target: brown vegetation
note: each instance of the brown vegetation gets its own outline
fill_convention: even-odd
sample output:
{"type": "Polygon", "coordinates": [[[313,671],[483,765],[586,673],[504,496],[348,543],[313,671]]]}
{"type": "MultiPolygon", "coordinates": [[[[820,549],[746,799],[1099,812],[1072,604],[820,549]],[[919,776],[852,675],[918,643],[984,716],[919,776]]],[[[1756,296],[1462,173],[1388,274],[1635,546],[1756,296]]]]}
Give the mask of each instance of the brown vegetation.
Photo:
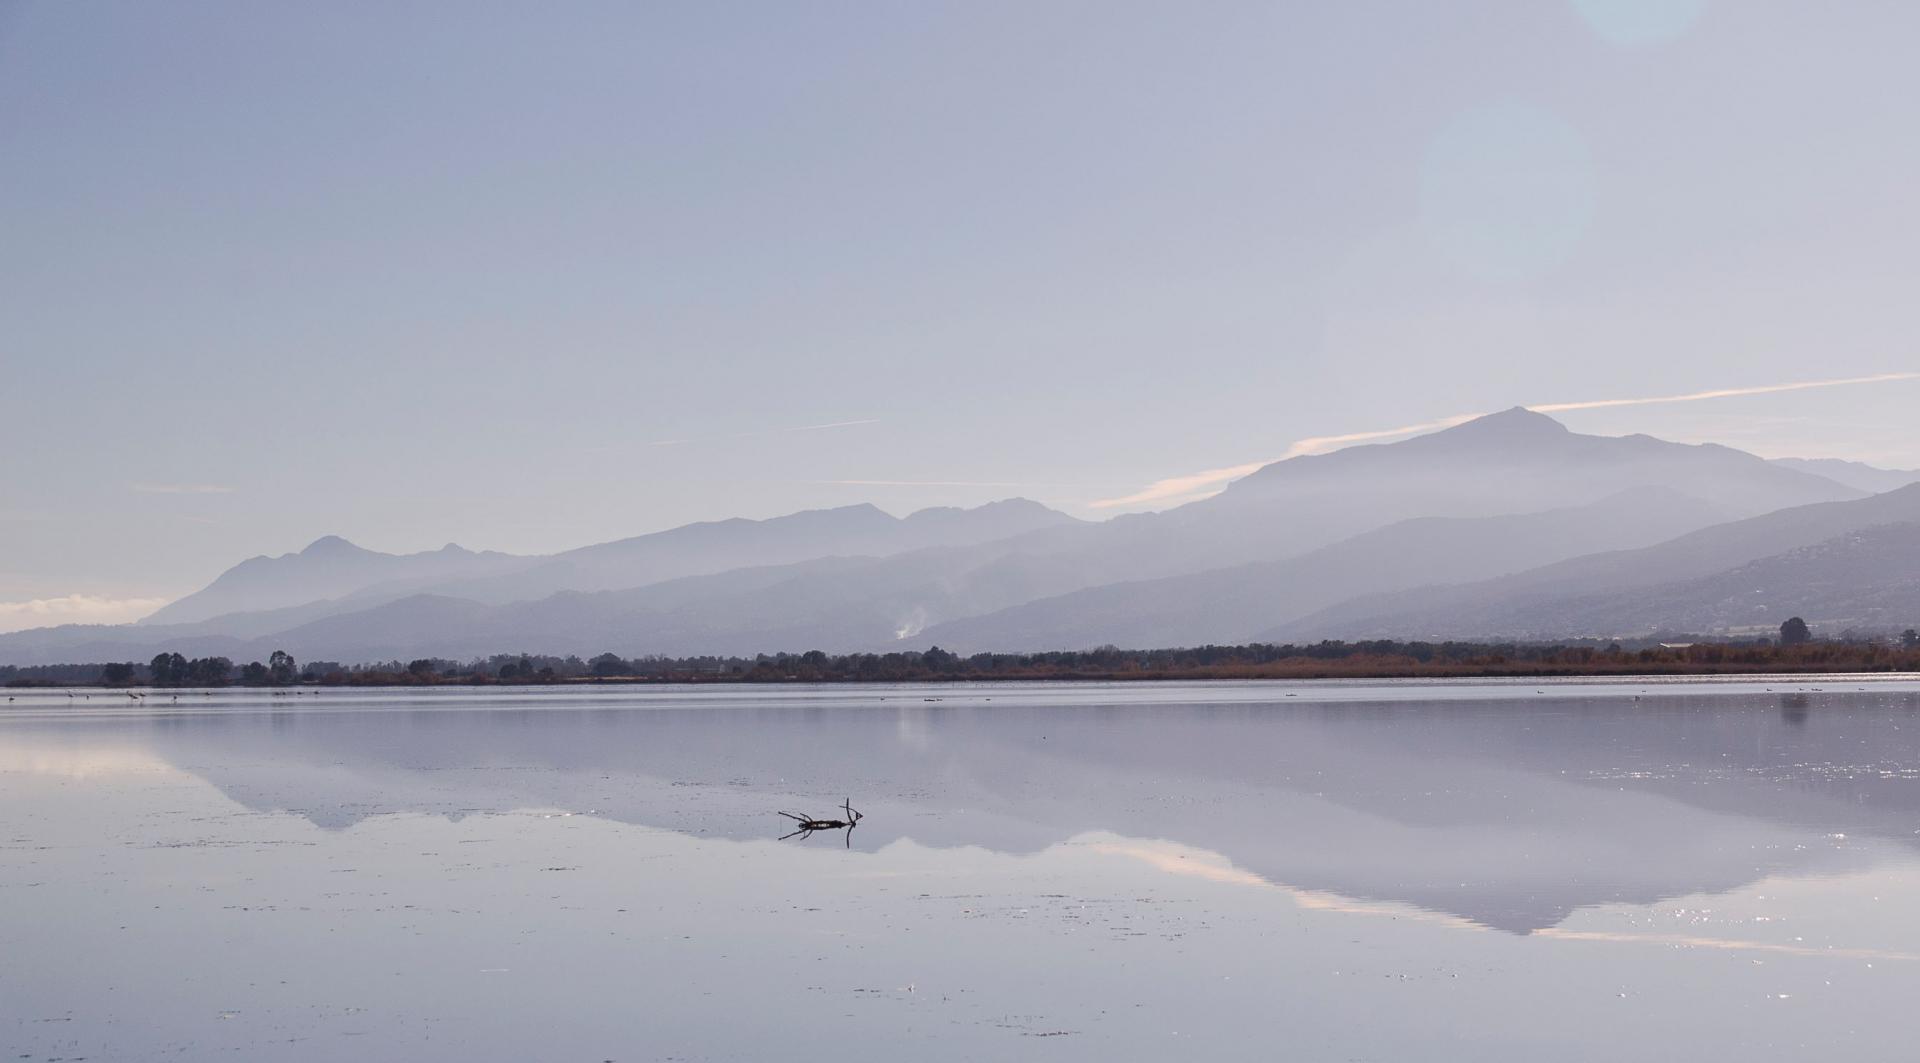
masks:
{"type": "MultiPolygon", "coordinates": [[[[820,651],[747,657],[623,658],[609,652],[590,659],[509,654],[470,662],[430,659],[346,667],[328,662],[296,681],[331,686],[410,686],[460,684],[845,682],[1508,677],[1920,672],[1920,637],[1900,641],[1817,641],[1788,645],[1766,642],[1623,646],[1397,642],[1325,642],[1308,645],[1257,644],[1149,650],[1100,649],[1019,654],[958,655],[940,649],[874,654],[830,655],[820,651]]],[[[0,669],[0,678],[15,686],[126,683],[132,666],[66,665],[35,669],[0,669]]],[[[290,657],[275,674],[262,667],[257,683],[293,683],[290,657]]],[[[191,667],[186,674],[163,682],[195,685],[191,667]]]]}

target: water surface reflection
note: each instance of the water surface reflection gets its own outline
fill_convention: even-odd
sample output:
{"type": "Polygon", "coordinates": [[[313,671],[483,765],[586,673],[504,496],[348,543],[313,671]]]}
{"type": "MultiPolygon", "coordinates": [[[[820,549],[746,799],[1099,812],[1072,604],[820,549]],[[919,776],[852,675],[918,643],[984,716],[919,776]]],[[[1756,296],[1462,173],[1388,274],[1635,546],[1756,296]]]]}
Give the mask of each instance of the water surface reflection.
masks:
{"type": "Polygon", "coordinates": [[[883,703],[754,708],[547,709],[159,715],[133,728],[143,748],[260,811],[289,810],[336,829],[372,815],[414,811],[450,816],[544,806],[701,835],[750,839],[777,834],[779,808],[832,805],[855,793],[871,815],[854,844],[871,852],[906,837],[925,845],[1028,853],[1093,830],[1216,852],[1241,870],[1293,888],[1404,902],[1520,933],[1555,925],[1576,907],[1730,889],[1772,874],[1855,870],[1883,843],[1906,851],[1920,841],[1920,702],[1908,691],[1594,701],[1555,697],[1436,706],[1416,699],[1338,703],[1029,705],[1004,690],[926,703],[908,690],[883,703]]]}
{"type": "MultiPolygon", "coordinates": [[[[9,939],[32,954],[58,948],[57,928],[124,917],[177,947],[181,917],[221,931],[217,962],[268,979],[251,948],[277,941],[304,953],[329,940],[371,949],[408,978],[423,966],[369,937],[413,925],[464,986],[543,934],[559,942],[550,977],[597,1001],[602,978],[665,995],[637,1012],[675,1031],[672,1046],[724,1056],[768,1049],[743,1029],[702,1033],[694,1019],[729,1025],[715,992],[763,977],[797,977],[842,1008],[844,988],[803,973],[811,962],[862,970],[938,966],[949,997],[975,993],[983,1011],[889,1012],[869,1050],[935,1021],[955,1034],[951,1059],[991,1052],[974,1035],[1081,1036],[1089,1059],[1115,1048],[1096,1039],[1200,1017],[1214,1049],[1254,1055],[1265,1027],[1286,1013],[1307,1057],[1401,1058],[1443,1028],[1516,1000],[1608,1032],[1604,1003],[1636,998],[1680,974],[1729,986],[1684,991],[1696,1010],[1681,1032],[1767,1055],[1888,994],[1919,990],[1920,687],[1829,682],[1696,688],[1472,687],[1168,687],[1090,691],[878,688],[802,696],[631,691],[593,697],[482,693],[390,704],[343,695],[308,705],[221,697],[185,712],[16,714],[0,719],[9,939]],[[1800,1013],[1731,1030],[1732,1015],[1832,984],[1841,964],[1849,987],[1819,1018],[1800,1013]],[[791,826],[777,811],[836,808],[848,797],[865,815],[857,831],[773,845],[791,826]],[[595,943],[634,933],[679,965],[671,990],[595,943]],[[307,910],[301,930],[237,937],[229,904],[307,910]],[[62,889],[109,882],[104,909],[62,889]],[[1260,1002],[1275,993],[1299,995],[1298,1009],[1260,1002]]],[[[1500,1030],[1455,1028],[1476,1058],[1575,1057],[1544,1020],[1508,1018],[1500,1030]]],[[[1895,1044],[1890,1024],[1858,1013],[1846,1041],[1871,1057],[1895,1044]]],[[[431,997],[409,1006],[482,1030],[471,1001],[431,997]]],[[[275,1021],[331,1045],[346,1018],[288,1024],[291,1001],[274,1002],[275,1021]]],[[[582,1051],[632,1028],[605,1016],[583,1026],[582,1051]]],[[[58,991],[17,985],[37,1013],[61,1008],[58,991]]],[[[913,1003],[918,984],[864,987],[913,1003]]],[[[377,1033],[424,1046],[388,1015],[377,1033]]],[[[813,1029],[802,1001],[772,1010],[813,1029]]],[[[176,1022],[186,1042],[207,1047],[203,1026],[176,1022]]],[[[99,990],[76,970],[71,992],[99,990]]]]}

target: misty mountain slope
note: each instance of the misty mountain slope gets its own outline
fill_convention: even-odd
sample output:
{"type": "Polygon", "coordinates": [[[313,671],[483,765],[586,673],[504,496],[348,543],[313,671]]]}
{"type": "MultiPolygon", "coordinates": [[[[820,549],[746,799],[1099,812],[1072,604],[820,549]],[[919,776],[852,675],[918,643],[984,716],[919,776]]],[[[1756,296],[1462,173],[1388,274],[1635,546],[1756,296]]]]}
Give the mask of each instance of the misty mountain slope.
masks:
{"type": "Polygon", "coordinates": [[[245,656],[255,643],[242,638],[210,633],[191,625],[182,625],[183,634],[167,634],[175,629],[169,625],[150,629],[134,624],[115,625],[66,625],[0,634],[0,663],[27,665],[62,663],[95,663],[113,661],[146,661],[159,652],[180,652],[188,656],[226,656],[238,661],[254,659],[245,656]]]}
{"type": "Polygon", "coordinates": [[[436,551],[399,555],[367,550],[331,534],[317,540],[301,551],[276,557],[256,556],[228,569],[206,587],[165,606],[139,623],[154,626],[204,621],[224,615],[281,608],[341,597],[377,584],[398,580],[447,579],[498,574],[534,563],[534,559],[493,552],[476,553],[451,544],[436,551]]]}
{"type": "Polygon", "coordinates": [[[357,662],[439,655],[438,646],[466,646],[466,635],[484,636],[493,607],[475,601],[422,593],[358,612],[324,618],[247,644],[252,660],[273,649],[286,649],[299,660],[324,659],[357,662]]]}
{"type": "Polygon", "coordinates": [[[1405,521],[1287,560],[1211,570],[1192,575],[1101,586],[931,627],[919,641],[965,651],[1088,647],[1107,643],[1123,646],[1171,646],[1248,641],[1253,634],[1358,594],[1425,585],[1442,578],[1465,580],[1510,572],[1597,550],[1645,545],[1721,521],[1723,510],[1664,488],[1641,488],[1620,493],[1592,505],[1525,515],[1478,518],[1421,518],[1405,521]]]}
{"type": "MultiPolygon", "coordinates": [[[[884,557],[831,557],[682,577],[618,591],[565,591],[532,600],[486,604],[484,611],[457,611],[440,602],[435,627],[396,644],[382,656],[455,656],[496,652],[498,646],[547,652],[698,653],[753,653],[775,648],[846,650],[900,647],[929,623],[999,609],[1044,594],[1054,594],[1126,576],[1126,566],[1109,568],[1102,552],[1076,550],[1085,525],[1046,527],[987,543],[923,548],[884,557]]],[[[275,633],[268,641],[311,656],[350,655],[364,644],[360,631],[393,632],[397,617],[414,616],[411,597],[367,609],[364,625],[349,614],[275,633]]]]}
{"type": "Polygon", "coordinates": [[[743,567],[774,565],[832,556],[882,556],[931,546],[980,543],[1046,528],[1079,524],[1074,518],[1025,499],[1011,499],[966,510],[949,508],[921,510],[900,519],[868,504],[806,511],[764,520],[735,519],[686,525],[656,533],[564,551],[510,572],[375,589],[391,599],[406,593],[429,593],[499,604],[543,598],[558,592],[616,590],[743,567]]]}
{"type": "Polygon", "coordinates": [[[1576,602],[1703,578],[1753,562],[1879,526],[1920,521],[1920,484],[1851,501],[1805,506],[1707,528],[1650,547],[1590,555],[1484,581],[1362,596],[1262,633],[1262,638],[1277,640],[1367,637],[1468,637],[1542,630],[1539,620],[1555,608],[1573,609],[1576,602]]]}
{"type": "MultiPolygon", "coordinates": [[[[623,654],[751,654],[771,648],[841,651],[899,646],[929,620],[1001,608],[1012,586],[1029,587],[1036,575],[1006,576],[1004,543],[969,547],[932,548],[887,558],[830,558],[681,578],[622,591],[563,592],[541,599],[495,605],[439,596],[414,596],[349,615],[333,617],[279,632],[266,641],[308,656],[351,658],[366,651],[385,656],[463,656],[511,650],[590,653],[612,649],[623,654]]],[[[1069,584],[1086,576],[1050,563],[1037,563],[1041,571],[1069,584]]]]}
{"type": "Polygon", "coordinates": [[[565,591],[524,602],[486,603],[435,592],[369,599],[369,593],[290,608],[221,617],[200,624],[49,629],[0,637],[0,659],[29,663],[69,659],[82,650],[96,659],[143,659],[163,649],[217,644],[226,655],[264,654],[283,647],[299,656],[355,660],[370,657],[453,656],[495,651],[494,646],[558,652],[596,652],[618,644],[624,652],[707,652],[706,645],[725,645],[729,652],[756,652],[770,644],[851,649],[891,640],[930,621],[1004,607],[1036,587],[1051,594],[1109,577],[1077,565],[1072,558],[1029,558],[1006,564],[1008,552],[1030,547],[1049,550],[1065,529],[1045,529],[1010,539],[958,547],[932,547],[888,557],[833,557],[684,577],[620,591],[594,592],[565,591]],[[407,622],[422,624],[418,631],[403,631],[407,622]]]}
{"type": "MultiPolygon", "coordinates": [[[[1724,447],[1674,444],[1642,436],[1616,438],[1575,434],[1546,416],[1517,408],[1413,439],[1273,462],[1227,488],[1221,495],[1161,513],[1135,515],[1068,529],[1056,537],[1029,536],[994,565],[966,577],[976,587],[992,575],[1005,582],[997,594],[1008,606],[1094,586],[1185,575],[1247,563],[1279,561],[1408,519],[1504,516],[1589,505],[1622,492],[1660,489],[1697,499],[1724,520],[1811,502],[1861,497],[1861,491],[1724,447]]],[[[1528,555],[1532,562],[1568,556],[1605,543],[1586,538],[1563,552],[1528,555]]],[[[1073,620],[1065,616],[1047,632],[1065,635],[1073,620]]],[[[1700,525],[1668,524],[1669,535],[1700,525]]]]}
{"type": "MultiPolygon", "coordinates": [[[[403,592],[386,595],[378,589],[368,589],[343,598],[325,599],[285,607],[223,614],[196,622],[167,624],[144,624],[129,627],[126,633],[129,638],[137,636],[151,643],[170,642],[174,640],[222,637],[245,640],[263,637],[326,617],[352,613],[407,595],[403,592]]],[[[380,584],[379,589],[389,588],[393,584],[380,584]]]]}
{"type": "Polygon", "coordinates": [[[1706,577],[1634,590],[1523,602],[1496,618],[1501,626],[1473,634],[1519,638],[1632,637],[1661,633],[1716,634],[1772,633],[1787,617],[1799,615],[1822,633],[1834,634],[1851,627],[1885,631],[1920,625],[1920,522],[1875,526],[1755,561],[1706,577]]]}
{"type": "Polygon", "coordinates": [[[1545,617],[1546,626],[1639,632],[1722,632],[1755,629],[1772,633],[1788,616],[1801,615],[1824,634],[1836,634],[1850,626],[1890,631],[1920,626],[1920,522],[1875,526],[1697,580],[1602,597],[1588,608],[1545,617]]]}
{"type": "Polygon", "coordinates": [[[1814,459],[1783,458],[1772,460],[1776,465],[1825,477],[1860,490],[1877,493],[1893,490],[1915,483],[1920,483],[1920,470],[1905,470],[1885,469],[1859,462],[1836,459],[1814,459]]]}
{"type": "Polygon", "coordinates": [[[279,646],[274,641],[277,635],[329,617],[351,616],[394,600],[376,595],[366,599],[352,597],[317,601],[295,606],[221,615],[197,622],[167,624],[65,625],[0,635],[0,661],[17,664],[146,660],[160,652],[179,652],[191,656],[227,656],[237,661],[263,658],[279,646]]]}
{"type": "Polygon", "coordinates": [[[1748,453],[1721,446],[1677,444],[1642,435],[1611,437],[1576,434],[1546,415],[1516,407],[1441,431],[1393,443],[1360,446],[1273,463],[1231,484],[1222,494],[1176,511],[1197,517],[1232,512],[1263,515],[1277,534],[1331,541],[1400,520],[1424,516],[1494,516],[1584,505],[1625,490],[1650,486],[1673,490],[1722,508],[1734,517],[1755,515],[1791,506],[1859,497],[1863,492],[1816,475],[1775,465],[1748,453]]]}
{"type": "MultiPolygon", "coordinates": [[[[289,624],[247,639],[211,633],[202,625],[169,625],[148,629],[129,625],[50,628],[0,637],[0,651],[9,660],[27,664],[74,660],[144,660],[161,651],[178,651],[190,656],[222,655],[239,662],[264,658],[276,649],[290,650],[299,660],[322,659],[358,662],[427,656],[462,657],[503,651],[485,648],[504,645],[515,650],[596,653],[605,632],[633,627],[635,617],[665,612],[690,602],[723,601],[794,577],[794,570],[844,572],[872,563],[873,559],[826,559],[797,565],[742,570],[663,583],[640,591],[591,593],[563,592],[539,602],[499,606],[441,595],[413,595],[289,624]]],[[[248,616],[302,616],[305,606],[248,616]]]]}
{"type": "Polygon", "coordinates": [[[480,609],[412,598],[351,617],[341,617],[276,634],[273,641],[301,655],[346,659],[384,645],[386,656],[466,656],[508,649],[587,653],[610,649],[625,654],[755,653],[768,649],[881,650],[936,642],[966,649],[1081,645],[1082,631],[1100,632],[1141,645],[1206,639],[1212,623],[1225,639],[1243,639],[1291,607],[1297,614],[1349,595],[1351,586],[1410,585],[1431,578],[1436,567],[1465,572],[1498,571],[1594,544],[1658,540],[1679,529],[1713,522],[1713,508],[1670,492],[1649,489],[1622,494],[1591,507],[1518,517],[1414,520],[1293,561],[1149,583],[1130,583],[1051,599],[1036,610],[1059,625],[1028,643],[974,642],[962,637],[974,620],[992,624],[1006,605],[1048,580],[1071,586],[1099,575],[1001,545],[920,551],[884,559],[840,558],[686,578],[622,592],[574,593],[480,609]],[[1104,621],[1096,601],[1117,595],[1132,605],[1134,627],[1104,621]]]}
{"type": "Polygon", "coordinates": [[[1025,499],[1011,499],[968,509],[937,506],[898,519],[869,504],[810,511],[759,521],[740,519],[692,524],[657,533],[540,556],[471,553],[453,545],[428,554],[394,555],[367,550],[334,536],[324,537],[297,554],[249,559],[222,574],[206,588],[157,611],[142,624],[213,623],[212,632],[253,638],[303,621],[358,610],[422,592],[497,602],[544,597],[561,590],[619,589],[691,575],[837,555],[882,555],[932,546],[979,543],[1040,529],[1078,524],[1076,519],[1025,499]]]}

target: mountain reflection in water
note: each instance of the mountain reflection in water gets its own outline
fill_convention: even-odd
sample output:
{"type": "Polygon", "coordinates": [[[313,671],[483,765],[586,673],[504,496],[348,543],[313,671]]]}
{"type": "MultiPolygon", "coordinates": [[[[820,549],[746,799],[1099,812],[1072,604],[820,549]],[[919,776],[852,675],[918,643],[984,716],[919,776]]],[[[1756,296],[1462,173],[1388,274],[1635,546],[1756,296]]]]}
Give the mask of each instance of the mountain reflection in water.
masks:
{"type": "Polygon", "coordinates": [[[378,701],[335,692],[295,710],[223,694],[223,710],[14,722],[13,727],[129,738],[153,756],[202,778],[254,811],[292,811],[328,829],[402,811],[450,817],[549,807],[713,839],[771,838],[780,808],[829,807],[856,793],[865,816],[852,848],[874,853],[900,841],[1028,854],[1080,837],[1190,874],[1238,876],[1316,898],[1408,905],[1521,935],[1558,926],[1576,909],[1731,890],[1767,877],[1855,871],[1920,844],[1920,686],[1837,681],[1604,691],[1556,685],[1477,698],[1457,687],[1322,685],[1255,690],[1235,685],[1080,690],[1070,697],[1013,687],[942,689],[935,704],[908,688],[840,688],[796,700],[771,692],[688,693],[633,688],[588,698],[505,692],[419,698],[355,712],[378,701]]]}

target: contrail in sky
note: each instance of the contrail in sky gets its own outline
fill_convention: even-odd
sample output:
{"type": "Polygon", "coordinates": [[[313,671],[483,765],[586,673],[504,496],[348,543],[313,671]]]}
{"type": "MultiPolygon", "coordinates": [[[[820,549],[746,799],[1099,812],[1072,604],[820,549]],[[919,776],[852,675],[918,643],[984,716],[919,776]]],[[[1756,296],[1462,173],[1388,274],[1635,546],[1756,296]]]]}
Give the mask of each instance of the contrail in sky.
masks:
{"type": "MultiPolygon", "coordinates": [[[[1135,493],[1088,503],[1091,508],[1109,508],[1160,502],[1202,494],[1278,460],[1323,452],[1351,443],[1400,437],[1451,427],[1482,416],[1478,413],[1457,415],[1395,428],[1338,435],[1308,437],[1295,441],[1278,457],[1159,480],[1135,493]]],[[[1920,379],[1920,372],[1898,372],[1867,376],[1704,391],[1673,395],[1533,405],[1526,408],[1543,413],[1591,409],[1679,403],[1833,387],[1920,379]]]]}

